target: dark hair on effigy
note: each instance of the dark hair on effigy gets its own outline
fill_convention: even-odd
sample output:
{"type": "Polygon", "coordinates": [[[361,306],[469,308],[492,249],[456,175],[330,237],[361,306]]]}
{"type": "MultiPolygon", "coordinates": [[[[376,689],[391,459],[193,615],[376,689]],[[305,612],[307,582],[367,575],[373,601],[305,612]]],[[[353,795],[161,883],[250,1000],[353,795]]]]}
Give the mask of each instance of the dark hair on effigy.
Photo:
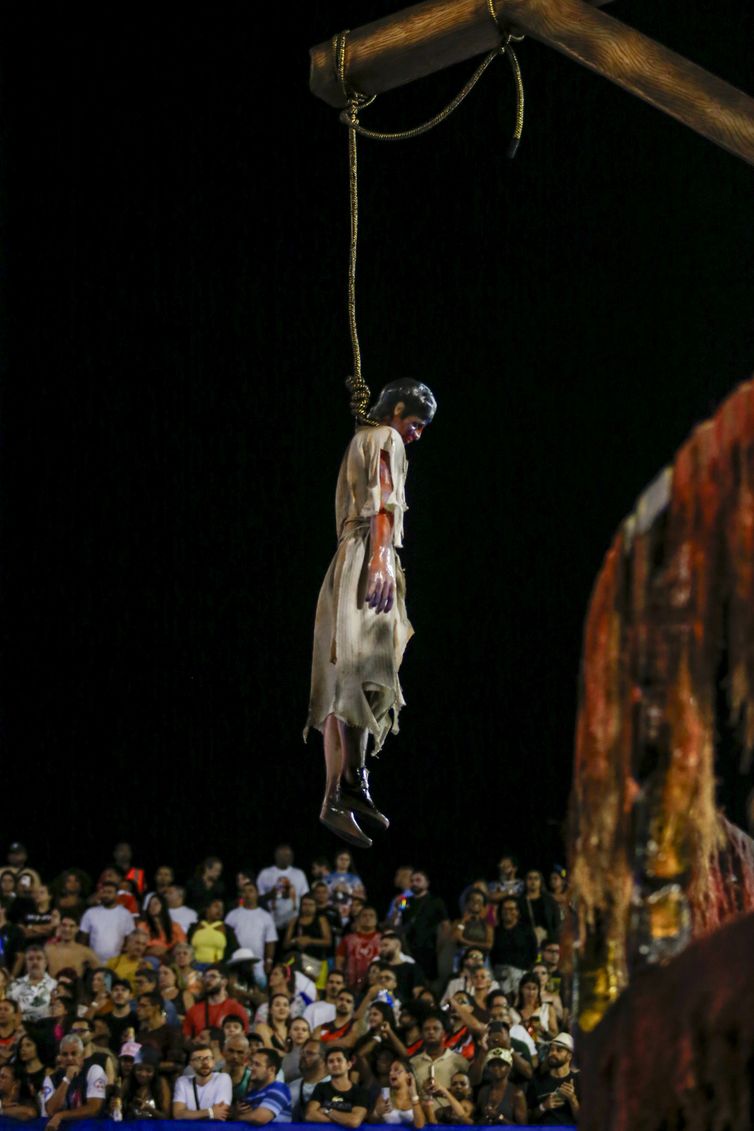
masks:
{"type": "Polygon", "coordinates": [[[403,418],[413,414],[430,423],[436,411],[437,403],[433,393],[425,384],[410,378],[402,378],[389,383],[382,389],[376,402],[369,410],[369,418],[374,421],[381,421],[387,416],[392,416],[395,405],[400,402],[404,402],[403,418]]]}

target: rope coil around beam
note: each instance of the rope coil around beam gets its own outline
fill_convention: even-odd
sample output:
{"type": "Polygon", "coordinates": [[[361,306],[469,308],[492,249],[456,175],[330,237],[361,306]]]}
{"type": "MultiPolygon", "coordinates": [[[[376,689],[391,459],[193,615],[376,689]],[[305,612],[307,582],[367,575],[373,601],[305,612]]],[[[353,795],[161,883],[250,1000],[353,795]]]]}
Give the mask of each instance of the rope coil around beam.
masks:
{"type": "Polygon", "coordinates": [[[513,135],[506,156],[514,158],[522,136],[524,117],[524,92],[520,66],[510,42],[514,37],[502,29],[497,19],[493,0],[487,0],[488,11],[501,36],[501,45],[487,55],[461,90],[444,109],[427,122],[404,131],[386,132],[368,129],[359,123],[359,112],[375,101],[375,95],[368,96],[358,91],[347,82],[348,29],[339,33],[332,39],[332,58],[336,77],[347,105],[338,117],[348,130],[350,235],[347,305],[353,360],[353,374],[346,379],[346,385],[351,393],[350,408],[358,426],[376,424],[368,415],[371,393],[362,373],[361,355],[356,314],[356,273],[358,242],[358,170],[357,135],[380,141],[397,141],[413,139],[431,130],[448,118],[465,99],[496,57],[506,54],[512,71],[516,92],[516,117],[513,135]]]}

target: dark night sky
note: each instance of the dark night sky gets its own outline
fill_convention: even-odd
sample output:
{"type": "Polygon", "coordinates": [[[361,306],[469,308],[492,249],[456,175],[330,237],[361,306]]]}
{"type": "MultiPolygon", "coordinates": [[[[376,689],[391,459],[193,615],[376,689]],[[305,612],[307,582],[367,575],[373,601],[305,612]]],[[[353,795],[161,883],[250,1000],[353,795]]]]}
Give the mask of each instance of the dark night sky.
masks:
{"type": "MultiPolygon", "coordinates": [[[[1,700],[6,837],[21,836],[45,871],[76,862],[98,869],[117,837],[127,836],[148,867],[167,857],[184,872],[206,851],[262,866],[278,838],[291,838],[302,864],[333,844],[315,823],[323,770],[318,739],[303,747],[312,620],[318,587],[334,547],[332,491],[351,426],[342,382],[351,368],[344,300],[347,236],[345,137],[335,112],[308,95],[308,46],[401,6],[376,0],[340,0],[265,19],[260,6],[127,8],[116,32],[69,10],[58,21],[39,5],[6,4],[0,36],[4,92],[0,142],[5,308],[2,394],[3,688],[1,700]]],[[[450,121],[414,143],[361,145],[362,217],[359,304],[365,375],[374,391],[398,374],[418,375],[434,388],[440,405],[435,424],[411,453],[405,563],[415,637],[401,674],[408,706],[375,774],[375,793],[395,821],[387,840],[358,863],[373,892],[383,893],[400,858],[427,861],[447,898],[478,872],[490,875],[505,843],[546,868],[562,852],[559,835],[568,793],[582,621],[592,583],[617,523],[693,426],[754,368],[751,168],[645,105],[534,42],[520,45],[528,118],[518,158],[504,158],[513,122],[513,89],[506,64],[496,65],[450,121]]],[[[753,91],[754,10],[746,0],[618,0],[609,11],[745,90],[753,91]]],[[[380,99],[367,114],[374,128],[399,129],[432,115],[462,85],[474,65],[467,64],[380,99]]]]}

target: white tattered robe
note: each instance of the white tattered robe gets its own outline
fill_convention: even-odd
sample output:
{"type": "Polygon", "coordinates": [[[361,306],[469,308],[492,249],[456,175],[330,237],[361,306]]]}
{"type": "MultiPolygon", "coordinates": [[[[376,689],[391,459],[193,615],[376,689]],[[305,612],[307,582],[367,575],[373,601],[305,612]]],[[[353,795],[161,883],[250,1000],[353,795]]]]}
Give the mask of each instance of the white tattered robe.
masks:
{"type": "Polygon", "coordinates": [[[370,548],[370,519],[381,511],[380,456],[383,451],[388,455],[393,490],[384,505],[393,515],[393,546],[402,546],[403,514],[406,508],[404,489],[407,466],[405,446],[399,433],[389,426],[359,428],[343,457],[336,489],[336,525],[339,543],[321,588],[316,611],[309,715],[304,735],[312,726],[322,732],[326,718],[331,714],[350,725],[368,730],[373,736],[373,753],[379,751],[389,731],[398,732],[398,712],[404,704],[398,674],[405,647],[413,631],[405,612],[405,578],[396,552],[395,556],[396,598],[391,612],[378,614],[364,603],[370,548]]]}

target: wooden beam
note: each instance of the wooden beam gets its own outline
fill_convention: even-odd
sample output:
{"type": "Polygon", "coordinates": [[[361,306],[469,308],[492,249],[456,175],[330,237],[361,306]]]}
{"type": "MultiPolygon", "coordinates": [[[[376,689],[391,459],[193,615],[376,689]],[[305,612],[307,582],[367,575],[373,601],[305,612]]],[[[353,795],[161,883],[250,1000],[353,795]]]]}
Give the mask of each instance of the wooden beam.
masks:
{"type": "MultiPolygon", "coordinates": [[[[523,34],[562,53],[632,93],[737,156],[754,165],[754,99],[596,8],[609,0],[596,0],[593,4],[580,0],[494,0],[498,21],[517,34],[523,34]]],[[[500,41],[485,0],[427,0],[348,33],[347,76],[353,87],[367,95],[382,93],[490,50],[500,41]]],[[[337,79],[331,41],[312,47],[310,88],[316,95],[337,108],[345,104],[337,79]]]]}

